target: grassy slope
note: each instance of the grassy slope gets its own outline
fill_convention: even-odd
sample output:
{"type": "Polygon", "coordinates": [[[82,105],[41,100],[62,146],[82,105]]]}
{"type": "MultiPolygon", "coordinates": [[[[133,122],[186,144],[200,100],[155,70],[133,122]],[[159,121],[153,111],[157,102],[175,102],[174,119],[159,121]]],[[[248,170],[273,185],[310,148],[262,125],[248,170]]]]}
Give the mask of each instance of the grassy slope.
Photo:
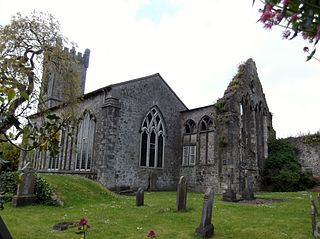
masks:
{"type": "MultiPolygon", "coordinates": [[[[61,198],[65,201],[65,207],[31,206],[20,208],[12,208],[9,204],[5,204],[5,210],[0,212],[15,239],[57,238],[80,239],[79,235],[75,234],[76,228],[72,228],[62,232],[53,231],[52,226],[56,223],[66,221],[75,221],[85,216],[92,226],[88,233],[88,239],[121,238],[146,238],[146,234],[149,229],[155,230],[158,238],[171,238],[175,239],[194,238],[194,231],[200,222],[203,194],[195,193],[188,193],[187,211],[180,213],[175,212],[175,192],[165,192],[145,193],[145,207],[135,207],[135,197],[118,196],[106,190],[100,185],[89,180],[78,177],[64,176],[44,176],[56,189],[61,198]]],[[[310,238],[311,227],[309,193],[305,192],[295,193],[262,193],[256,196],[284,199],[287,201],[278,203],[254,205],[229,203],[220,201],[221,195],[215,196],[213,223],[215,227],[215,238],[248,238],[252,239],[259,238],[300,238],[310,238]]]]}

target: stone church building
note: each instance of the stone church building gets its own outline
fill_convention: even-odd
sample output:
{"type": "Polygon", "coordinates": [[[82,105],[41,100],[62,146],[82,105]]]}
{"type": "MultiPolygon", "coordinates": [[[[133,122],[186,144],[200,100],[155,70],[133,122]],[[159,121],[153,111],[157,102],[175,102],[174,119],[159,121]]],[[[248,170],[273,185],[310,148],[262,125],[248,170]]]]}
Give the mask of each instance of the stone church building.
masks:
{"type": "MultiPolygon", "coordinates": [[[[229,84],[223,96],[214,104],[194,109],[188,109],[166,82],[159,73],[107,86],[83,95],[77,107],[80,117],[77,125],[60,131],[60,154],[51,158],[48,153],[38,151],[34,153],[33,164],[39,172],[82,175],[96,180],[111,190],[136,189],[141,186],[146,190],[175,190],[180,175],[185,176],[190,190],[203,191],[209,186],[214,187],[216,192],[224,192],[230,179],[234,190],[241,192],[244,186],[244,177],[249,175],[253,178],[255,188],[259,190],[262,170],[268,153],[267,142],[273,133],[272,120],[254,62],[251,58],[239,66],[238,73],[229,84]]],[[[64,108],[59,103],[63,98],[61,90],[64,86],[57,82],[55,72],[50,72],[46,87],[42,87],[42,93],[46,101],[45,106],[57,114],[64,108]]],[[[89,60],[90,51],[86,50],[84,55],[65,49],[78,58],[80,77],[78,82],[83,94],[89,60]]]]}

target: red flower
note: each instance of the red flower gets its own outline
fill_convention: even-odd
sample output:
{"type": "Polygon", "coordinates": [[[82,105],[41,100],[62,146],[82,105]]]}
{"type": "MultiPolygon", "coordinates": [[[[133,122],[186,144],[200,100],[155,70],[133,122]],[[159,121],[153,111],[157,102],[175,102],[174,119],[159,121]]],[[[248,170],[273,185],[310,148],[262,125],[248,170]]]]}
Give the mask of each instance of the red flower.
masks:
{"type": "Polygon", "coordinates": [[[147,234],[147,237],[152,238],[156,237],[155,231],[151,230],[149,230],[147,234]]]}
{"type": "Polygon", "coordinates": [[[87,225],[88,221],[86,220],[88,219],[82,218],[79,223],[79,225],[83,225],[81,226],[86,225],[87,225]]]}

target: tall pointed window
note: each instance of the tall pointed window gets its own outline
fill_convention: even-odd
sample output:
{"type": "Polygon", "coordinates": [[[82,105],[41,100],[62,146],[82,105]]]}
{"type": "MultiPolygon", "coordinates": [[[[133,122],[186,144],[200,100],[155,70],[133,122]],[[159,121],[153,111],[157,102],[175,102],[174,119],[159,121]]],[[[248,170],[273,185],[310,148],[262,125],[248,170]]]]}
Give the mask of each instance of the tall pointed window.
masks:
{"type": "Polygon", "coordinates": [[[140,166],[154,168],[163,168],[164,147],[165,139],[164,122],[162,117],[159,111],[156,107],[153,107],[147,114],[142,123],[141,132],[140,155],[140,166]]]}
{"type": "Polygon", "coordinates": [[[95,121],[92,115],[91,116],[88,112],[84,114],[84,118],[80,121],[78,131],[77,144],[77,148],[76,165],[75,170],[85,171],[89,171],[90,170],[92,165],[93,149],[93,144],[95,128],[95,121]]]}

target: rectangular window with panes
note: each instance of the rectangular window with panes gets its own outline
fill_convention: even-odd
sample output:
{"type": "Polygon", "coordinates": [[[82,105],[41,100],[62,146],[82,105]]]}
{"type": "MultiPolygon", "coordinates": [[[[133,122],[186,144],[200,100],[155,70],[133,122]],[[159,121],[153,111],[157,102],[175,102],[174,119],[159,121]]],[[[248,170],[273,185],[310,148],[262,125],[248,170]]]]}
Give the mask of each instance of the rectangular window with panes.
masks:
{"type": "Polygon", "coordinates": [[[184,146],[183,149],[183,156],[182,165],[185,166],[195,165],[196,159],[196,146],[194,145],[190,145],[188,146],[184,146]]]}

